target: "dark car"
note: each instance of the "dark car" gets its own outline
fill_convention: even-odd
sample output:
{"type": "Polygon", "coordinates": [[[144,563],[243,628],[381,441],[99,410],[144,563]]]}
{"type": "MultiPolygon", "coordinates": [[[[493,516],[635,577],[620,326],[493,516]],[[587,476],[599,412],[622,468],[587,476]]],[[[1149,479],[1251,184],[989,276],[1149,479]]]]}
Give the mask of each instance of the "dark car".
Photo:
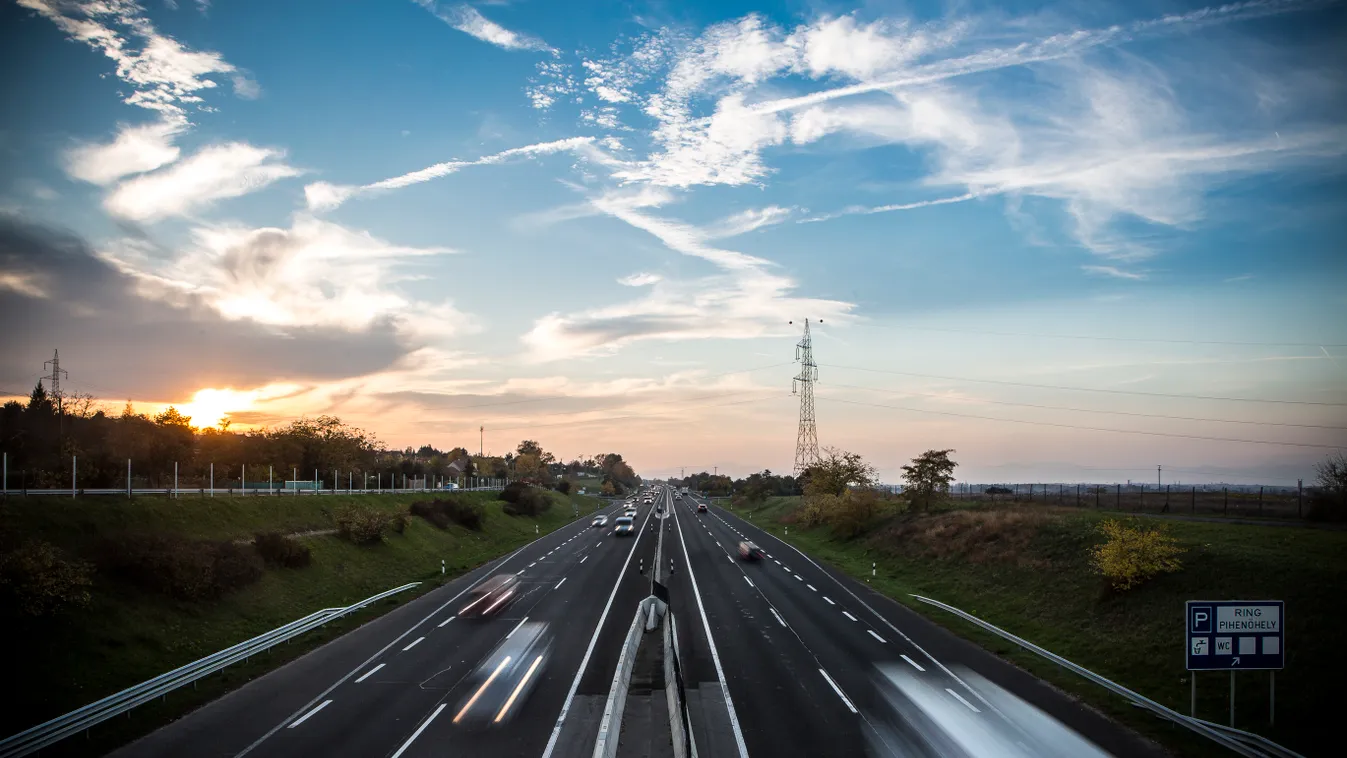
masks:
{"type": "Polygon", "coordinates": [[[509,602],[517,593],[519,586],[519,577],[514,574],[505,574],[492,577],[473,588],[469,594],[469,602],[461,608],[458,614],[461,617],[490,616],[508,606],[509,602]]]}
{"type": "Polygon", "coordinates": [[[764,556],[763,551],[755,543],[748,541],[739,542],[739,553],[742,560],[749,561],[754,561],[761,560],[764,556]]]}

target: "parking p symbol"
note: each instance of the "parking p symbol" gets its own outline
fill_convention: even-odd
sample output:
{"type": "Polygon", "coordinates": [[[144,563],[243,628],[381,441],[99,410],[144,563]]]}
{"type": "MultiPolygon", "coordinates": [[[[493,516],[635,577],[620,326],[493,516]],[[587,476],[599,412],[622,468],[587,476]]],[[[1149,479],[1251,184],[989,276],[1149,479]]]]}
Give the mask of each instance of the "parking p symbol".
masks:
{"type": "Polygon", "coordinates": [[[1191,612],[1190,628],[1193,633],[1208,633],[1212,631],[1212,615],[1210,607],[1194,607],[1191,612]]]}

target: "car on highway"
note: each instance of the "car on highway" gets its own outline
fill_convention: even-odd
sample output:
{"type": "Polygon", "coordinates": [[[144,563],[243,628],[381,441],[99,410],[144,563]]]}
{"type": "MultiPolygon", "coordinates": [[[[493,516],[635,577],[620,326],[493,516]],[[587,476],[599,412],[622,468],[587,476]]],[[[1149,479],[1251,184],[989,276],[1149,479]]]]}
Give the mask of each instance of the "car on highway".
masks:
{"type": "Polygon", "coordinates": [[[481,617],[490,616],[502,610],[517,593],[519,588],[519,577],[514,574],[501,574],[486,580],[474,587],[469,593],[469,602],[461,608],[458,614],[461,617],[481,617]]]}
{"type": "Polygon", "coordinates": [[[591,523],[591,527],[602,527],[607,526],[608,520],[606,515],[599,515],[595,516],[591,523]]]}
{"type": "Polygon", "coordinates": [[[616,525],[613,532],[614,536],[629,536],[635,532],[633,516],[620,516],[615,521],[616,525]]]}
{"type": "Polygon", "coordinates": [[[703,503],[699,503],[697,507],[697,513],[707,513],[708,511],[707,505],[703,503]]]}
{"type": "Polygon", "coordinates": [[[495,726],[508,722],[523,709],[523,705],[533,688],[540,679],[552,647],[552,637],[547,622],[527,621],[519,626],[487,655],[465,679],[466,693],[456,708],[453,723],[461,727],[480,728],[495,726]]]}
{"type": "Polygon", "coordinates": [[[763,552],[760,547],[750,541],[741,541],[738,546],[739,554],[742,560],[749,561],[756,561],[761,560],[764,556],[763,552]]]}
{"type": "Polygon", "coordinates": [[[637,509],[634,507],[630,507],[625,510],[623,515],[629,517],[634,518],[637,514],[637,509]]]}

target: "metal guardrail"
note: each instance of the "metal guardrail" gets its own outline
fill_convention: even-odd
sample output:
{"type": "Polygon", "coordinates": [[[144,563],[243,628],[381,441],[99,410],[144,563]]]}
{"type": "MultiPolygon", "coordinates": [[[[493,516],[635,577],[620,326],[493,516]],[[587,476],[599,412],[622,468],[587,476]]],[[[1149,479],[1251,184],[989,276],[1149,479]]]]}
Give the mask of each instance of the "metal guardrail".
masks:
{"type": "Polygon", "coordinates": [[[249,657],[265,651],[278,644],[393,595],[418,586],[421,582],[413,582],[380,593],[346,607],[322,609],[305,617],[131,687],[0,741],[0,758],[16,758],[29,755],[98,724],[249,657]]]}
{"type": "MultiPolygon", "coordinates": [[[[170,497],[174,495],[229,496],[274,496],[285,497],[323,495],[353,495],[427,493],[446,494],[461,492],[500,491],[502,487],[467,487],[450,489],[420,488],[369,490],[326,489],[314,490],[310,489],[260,488],[221,488],[181,487],[176,489],[172,487],[132,488],[130,495],[161,495],[170,497]]],[[[0,496],[108,496],[128,496],[126,488],[66,488],[16,488],[0,489],[0,496]]]]}
{"type": "Polygon", "coordinates": [[[1096,683],[1129,700],[1134,705],[1187,728],[1247,758],[1306,758],[1301,755],[1260,735],[1188,716],[1160,704],[1064,658],[961,610],[938,601],[913,594],[911,597],[954,614],[984,629],[1012,642],[1096,683]]]}

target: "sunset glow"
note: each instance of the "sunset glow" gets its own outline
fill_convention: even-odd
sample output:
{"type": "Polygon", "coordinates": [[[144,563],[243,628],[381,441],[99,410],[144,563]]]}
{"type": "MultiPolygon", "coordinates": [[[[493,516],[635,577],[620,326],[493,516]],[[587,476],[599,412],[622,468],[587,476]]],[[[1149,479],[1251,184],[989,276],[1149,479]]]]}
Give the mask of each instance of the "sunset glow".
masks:
{"type": "Polygon", "coordinates": [[[218,426],[230,413],[250,409],[257,396],[257,391],[238,392],[232,389],[218,389],[206,388],[196,392],[190,402],[179,407],[179,411],[191,418],[193,427],[204,428],[218,426]]]}

